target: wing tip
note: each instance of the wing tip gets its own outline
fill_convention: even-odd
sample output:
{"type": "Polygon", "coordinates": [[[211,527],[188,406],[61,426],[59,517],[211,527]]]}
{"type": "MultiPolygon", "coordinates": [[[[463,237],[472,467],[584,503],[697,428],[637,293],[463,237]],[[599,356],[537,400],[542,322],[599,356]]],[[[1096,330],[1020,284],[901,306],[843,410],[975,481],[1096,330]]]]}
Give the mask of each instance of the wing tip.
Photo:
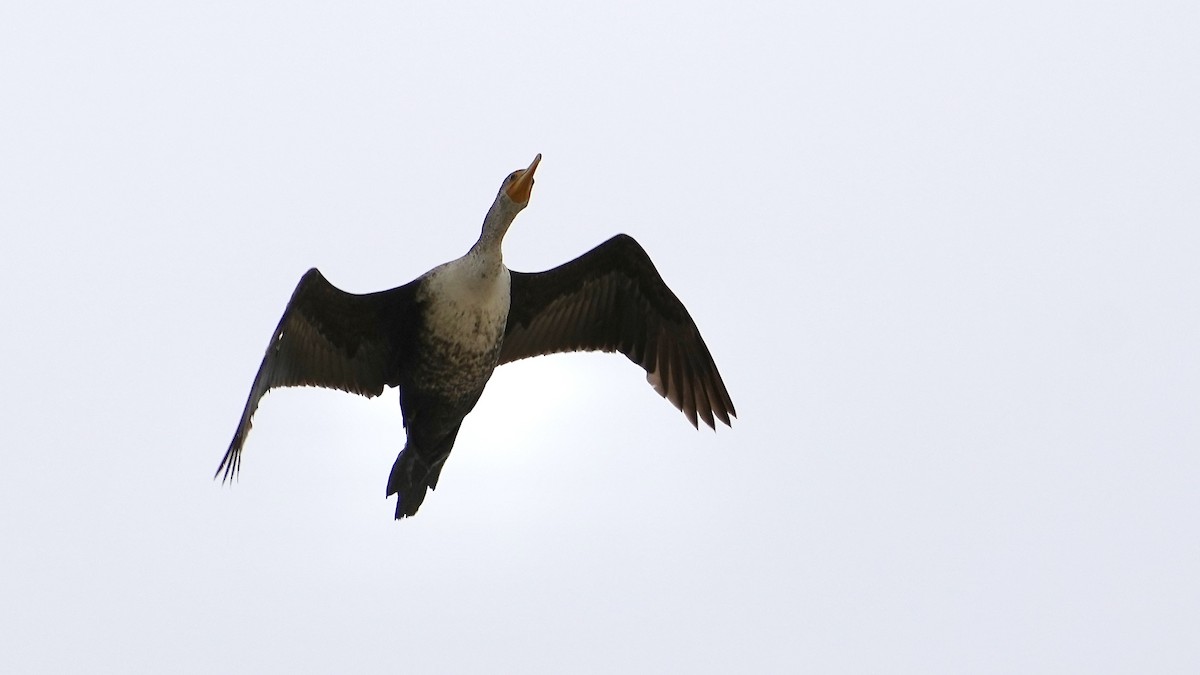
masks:
{"type": "Polygon", "coordinates": [[[251,425],[248,418],[237,430],[213,477],[213,481],[220,477],[222,484],[232,481],[236,482],[240,470],[241,454],[245,440],[251,425]]]}
{"type": "Polygon", "coordinates": [[[236,453],[232,456],[228,452],[220,464],[213,476],[213,480],[220,478],[222,486],[228,482],[236,482],[239,474],[240,464],[240,453],[236,453]]]}

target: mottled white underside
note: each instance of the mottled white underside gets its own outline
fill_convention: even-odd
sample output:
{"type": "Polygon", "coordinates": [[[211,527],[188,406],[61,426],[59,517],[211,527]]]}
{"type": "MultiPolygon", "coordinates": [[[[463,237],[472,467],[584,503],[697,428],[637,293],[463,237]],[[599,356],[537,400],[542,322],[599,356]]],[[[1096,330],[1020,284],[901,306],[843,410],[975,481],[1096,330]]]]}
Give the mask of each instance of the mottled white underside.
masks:
{"type": "Polygon", "coordinates": [[[495,367],[506,326],[510,303],[510,278],[508,270],[502,265],[490,265],[479,256],[468,255],[435,268],[428,273],[419,299],[426,307],[424,330],[420,338],[427,351],[427,357],[421,365],[420,379],[426,386],[453,397],[477,393],[486,383],[495,367]]]}
{"type": "Polygon", "coordinates": [[[439,266],[428,273],[421,300],[427,304],[426,327],[436,335],[453,341],[472,351],[488,351],[498,343],[506,324],[510,303],[510,279],[508,270],[502,265],[496,266],[486,265],[478,256],[468,255],[439,266]]]}

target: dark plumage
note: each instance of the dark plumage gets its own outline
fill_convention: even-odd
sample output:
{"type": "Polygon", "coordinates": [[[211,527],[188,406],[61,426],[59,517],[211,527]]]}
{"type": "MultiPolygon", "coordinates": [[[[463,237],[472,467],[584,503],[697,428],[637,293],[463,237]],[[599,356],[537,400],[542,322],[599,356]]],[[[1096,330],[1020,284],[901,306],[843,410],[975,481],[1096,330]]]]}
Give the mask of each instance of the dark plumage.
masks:
{"type": "Polygon", "coordinates": [[[387,495],[398,494],[396,518],[414,515],[430,489],[435,487],[463,420],[475,406],[495,366],[531,356],[572,351],[619,351],[646,370],[648,381],[697,427],[700,419],[714,429],[717,419],[728,426],[736,412],[713,359],[688,311],[663,281],[642,247],[628,235],[618,235],[572,261],[542,273],[509,272],[502,262],[499,245],[514,217],[527,204],[540,154],[529,167],[507,177],[485,221],[480,239],[466,256],[438,267],[404,286],[363,296],[340,291],[313,268],[302,277],[267,348],[235,435],[216,473],[227,480],[237,474],[252,416],[263,394],[275,387],[318,386],[374,397],[388,386],[398,387],[408,439],[388,478],[387,495]]]}
{"type": "Polygon", "coordinates": [[[697,414],[711,428],[715,428],[714,416],[728,426],[735,409],[709,351],[687,309],[663,281],[646,252],[632,237],[621,233],[574,260],[542,273],[511,272],[512,301],[499,364],[534,356],[573,351],[620,352],[647,371],[647,378],[657,391],[680,409],[694,426],[698,426],[697,414]]]}

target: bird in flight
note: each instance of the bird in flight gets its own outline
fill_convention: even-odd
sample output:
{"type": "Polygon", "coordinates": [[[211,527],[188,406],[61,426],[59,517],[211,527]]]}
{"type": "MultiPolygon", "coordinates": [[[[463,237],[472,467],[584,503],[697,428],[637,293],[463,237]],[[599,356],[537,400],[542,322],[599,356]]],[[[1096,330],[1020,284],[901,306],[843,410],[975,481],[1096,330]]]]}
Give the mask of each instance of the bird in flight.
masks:
{"type": "Polygon", "coordinates": [[[237,475],[252,417],[264,394],[277,387],[313,386],[340,390],[369,397],[379,396],[387,386],[398,387],[407,439],[389,474],[386,496],[397,495],[395,518],[415,515],[429,490],[435,488],[465,416],[473,409],[497,366],[532,356],[579,351],[620,352],[645,370],[648,382],[698,427],[699,419],[715,430],[716,419],[729,426],[736,411],[711,355],[687,309],[663,281],[643,248],[632,238],[621,233],[560,267],[535,274],[508,270],[502,261],[501,242],[517,214],[528,205],[541,154],[526,168],[508,174],[485,218],[479,239],[464,256],[438,266],[403,286],[375,293],[351,294],[334,287],[315,267],[302,276],[269,343],[231,443],[215,474],[225,481],[237,475]]]}

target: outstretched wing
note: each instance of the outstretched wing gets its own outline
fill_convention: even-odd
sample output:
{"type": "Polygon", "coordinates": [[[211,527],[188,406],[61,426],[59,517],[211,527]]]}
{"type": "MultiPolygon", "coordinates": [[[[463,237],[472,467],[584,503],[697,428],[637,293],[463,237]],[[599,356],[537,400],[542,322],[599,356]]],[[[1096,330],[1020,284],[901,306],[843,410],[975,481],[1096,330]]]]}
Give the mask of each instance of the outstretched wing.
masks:
{"type": "Polygon", "coordinates": [[[511,272],[511,306],[499,363],[505,363],[532,356],[569,351],[619,351],[645,369],[649,383],[684,413],[694,426],[698,426],[697,416],[715,430],[714,417],[729,426],[731,417],[737,413],[710,353],[686,308],[664,282],[645,251],[632,237],[618,235],[576,259],[542,274],[511,272]]]}
{"type": "Polygon", "coordinates": [[[400,360],[411,328],[404,325],[403,318],[413,302],[415,282],[390,290],[364,295],[347,293],[330,284],[314,267],[303,276],[296,288],[273,335],[255,379],[234,437],[216,473],[226,480],[238,473],[243,445],[251,427],[251,419],[263,395],[275,387],[312,386],[336,389],[369,397],[380,395],[386,386],[399,386],[400,360]]]}

